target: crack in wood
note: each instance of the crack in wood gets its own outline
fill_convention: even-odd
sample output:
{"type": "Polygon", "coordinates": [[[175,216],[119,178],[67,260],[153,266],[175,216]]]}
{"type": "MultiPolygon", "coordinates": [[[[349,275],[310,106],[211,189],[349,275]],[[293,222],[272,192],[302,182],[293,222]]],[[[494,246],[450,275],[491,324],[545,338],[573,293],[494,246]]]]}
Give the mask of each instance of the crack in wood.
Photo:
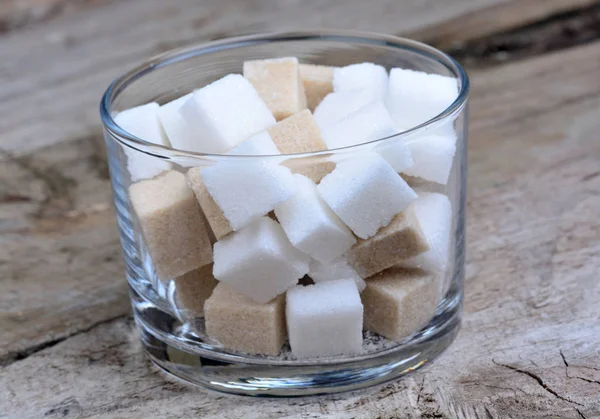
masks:
{"type": "Polygon", "coordinates": [[[20,351],[10,352],[0,358],[0,367],[6,367],[16,362],[24,360],[37,353],[54,346],[70,338],[80,334],[88,332],[97,327],[128,316],[129,314],[124,315],[120,315],[103,320],[95,323],[86,328],[73,332],[62,337],[41,343],[24,349],[20,351]]]}
{"type": "Polygon", "coordinates": [[[14,203],[25,202],[29,202],[33,199],[30,197],[25,195],[15,194],[5,194],[0,196],[0,203],[14,203]]]}
{"type": "Polygon", "coordinates": [[[585,44],[600,39],[600,0],[590,5],[555,14],[532,23],[495,33],[479,38],[460,43],[444,50],[456,59],[469,67],[487,67],[508,61],[520,60],[585,44]]]}
{"type": "Polygon", "coordinates": [[[564,354],[563,355],[562,349],[559,349],[559,352],[563,362],[566,368],[567,367],[568,369],[569,365],[564,354]]]}
{"type": "Polygon", "coordinates": [[[571,376],[568,371],[569,365],[564,354],[560,348],[559,352],[563,362],[565,366],[565,374],[568,379],[578,379],[589,383],[596,384],[600,385],[600,381],[596,380],[592,380],[584,377],[576,376],[571,376]]]}
{"type": "Polygon", "coordinates": [[[584,406],[583,404],[573,401],[566,397],[562,396],[546,384],[542,378],[538,375],[532,372],[516,367],[506,364],[497,363],[493,358],[492,361],[495,365],[506,368],[513,371],[530,377],[537,381],[538,384],[547,392],[551,394],[557,398],[571,404],[574,404],[580,406],[584,406]]]}
{"type": "Polygon", "coordinates": [[[569,376],[568,378],[574,379],[578,379],[586,382],[600,385],[600,381],[588,379],[583,377],[577,376],[569,376]]]}
{"type": "Polygon", "coordinates": [[[584,182],[591,180],[599,176],[600,176],[600,171],[596,171],[581,178],[581,181],[584,182]]]}
{"type": "Polygon", "coordinates": [[[416,403],[418,405],[420,401],[423,389],[424,389],[424,385],[425,377],[424,375],[418,392],[416,403]]]}

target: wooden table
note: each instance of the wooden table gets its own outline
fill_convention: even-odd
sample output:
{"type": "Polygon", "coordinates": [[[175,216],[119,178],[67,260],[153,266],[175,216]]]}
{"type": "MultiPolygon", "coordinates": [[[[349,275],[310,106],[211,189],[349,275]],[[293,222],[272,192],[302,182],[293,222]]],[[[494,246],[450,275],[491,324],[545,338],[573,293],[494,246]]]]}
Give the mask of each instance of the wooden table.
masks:
{"type": "Polygon", "coordinates": [[[226,418],[303,417],[386,418],[523,417],[600,418],[600,2],[586,0],[403,0],[350,1],[186,0],[2,0],[0,10],[0,418],[75,417],[222,417],[226,418]],[[457,341],[433,364],[401,380],[362,391],[332,396],[294,399],[254,399],[223,395],[187,386],[164,376],[143,357],[131,318],[111,200],[97,107],[102,91],[112,79],[146,57],[180,45],[238,34],[303,27],[351,28],[405,35],[426,41],[451,52],[466,65],[471,77],[468,214],[468,254],[464,322],[457,341]]]}

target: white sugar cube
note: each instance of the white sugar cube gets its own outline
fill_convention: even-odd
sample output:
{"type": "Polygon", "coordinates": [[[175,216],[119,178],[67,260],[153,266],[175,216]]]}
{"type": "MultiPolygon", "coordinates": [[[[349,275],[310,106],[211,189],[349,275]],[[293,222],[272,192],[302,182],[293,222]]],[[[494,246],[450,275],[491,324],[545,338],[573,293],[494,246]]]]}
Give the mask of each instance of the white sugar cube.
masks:
{"type": "Polygon", "coordinates": [[[314,112],[314,117],[321,130],[329,124],[340,120],[352,113],[360,109],[373,101],[373,96],[363,90],[350,90],[340,92],[330,93],[319,103],[314,112]]]}
{"type": "Polygon", "coordinates": [[[396,138],[386,140],[379,143],[374,146],[373,150],[380,154],[396,172],[404,172],[413,166],[414,162],[411,150],[404,139],[396,138]]]}
{"type": "MultiPolygon", "coordinates": [[[[158,115],[159,105],[153,102],[122,111],[115,116],[115,122],[126,131],[135,136],[145,141],[155,144],[169,146],[169,142],[163,134],[158,115]]],[[[169,163],[156,157],[150,156],[138,151],[125,146],[123,149],[127,157],[127,166],[130,176],[132,182],[151,178],[170,168],[169,163]]]]}
{"type": "Polygon", "coordinates": [[[160,107],[158,111],[158,115],[163,129],[172,147],[182,150],[191,151],[195,151],[195,144],[197,138],[181,116],[179,112],[182,105],[192,97],[193,93],[190,93],[165,104],[160,107]]]}
{"type": "Polygon", "coordinates": [[[398,68],[393,68],[390,73],[388,90],[386,98],[386,104],[394,120],[398,126],[409,128],[422,124],[440,114],[454,102],[458,95],[458,82],[456,78],[398,68]]]}
{"type": "Polygon", "coordinates": [[[322,262],[327,262],[342,255],[355,244],[356,240],[352,233],[323,201],[317,193],[316,186],[313,181],[302,175],[294,175],[298,187],[296,195],[275,207],[275,214],[292,244],[303,252],[322,262]]]}
{"type": "MultiPolygon", "coordinates": [[[[322,129],[322,135],[329,149],[350,146],[385,138],[400,132],[391,118],[382,101],[376,101],[367,105],[336,122],[329,124],[322,129]]],[[[374,145],[376,151],[380,153],[397,172],[411,166],[413,163],[410,151],[404,141],[391,139],[385,142],[374,145]]]]}
{"type": "Polygon", "coordinates": [[[409,267],[415,267],[434,272],[445,272],[448,261],[452,220],[452,209],[451,204],[447,196],[439,193],[423,193],[411,205],[418,220],[423,233],[429,244],[430,250],[414,257],[401,262],[398,266],[409,267]]]}
{"type": "Polygon", "coordinates": [[[361,292],[365,289],[366,285],[364,280],[352,266],[351,266],[346,257],[341,257],[325,263],[322,263],[314,259],[310,262],[308,275],[316,283],[341,279],[351,279],[355,281],[358,290],[361,292]]]}
{"type": "Polygon", "coordinates": [[[456,151],[456,136],[453,132],[446,135],[431,134],[409,139],[406,143],[411,153],[413,161],[413,165],[401,170],[401,172],[411,176],[419,177],[423,179],[441,184],[447,184],[456,151]]]}
{"type": "Polygon", "coordinates": [[[194,92],[191,98],[180,107],[180,114],[197,138],[193,151],[211,153],[225,153],[248,137],[265,129],[276,122],[273,116],[250,82],[238,74],[230,74],[194,92]]]}
{"type": "Polygon", "coordinates": [[[399,132],[384,105],[382,101],[376,101],[365,106],[334,123],[327,124],[322,130],[322,136],[329,149],[350,146],[372,141],[390,136],[399,132]]]}
{"type": "Polygon", "coordinates": [[[374,235],[380,228],[389,224],[394,216],[405,209],[418,196],[382,157],[375,153],[366,153],[356,157],[343,161],[337,164],[333,172],[323,178],[317,189],[320,195],[324,200],[342,220],[359,237],[365,239],[374,235]]]}
{"type": "Polygon", "coordinates": [[[363,90],[369,93],[373,99],[384,100],[388,86],[388,75],[386,69],[382,66],[371,63],[354,64],[344,67],[334,69],[333,84],[334,92],[339,92],[353,90],[363,90]]]}
{"type": "Polygon", "coordinates": [[[253,135],[229,151],[228,154],[233,155],[278,155],[280,152],[267,131],[263,131],[253,135]]]}
{"type": "Polygon", "coordinates": [[[297,286],[289,290],[286,294],[286,319],[290,344],[292,352],[296,357],[321,357],[348,354],[356,354],[362,352],[362,341],[363,307],[354,281],[349,278],[335,281],[329,281],[307,286],[297,286]]]}
{"type": "Polygon", "coordinates": [[[232,162],[223,161],[213,166],[201,170],[201,177],[206,188],[230,224],[232,229],[236,231],[271,211],[279,204],[293,196],[297,188],[296,182],[290,169],[267,159],[261,159],[257,161],[232,162]]]}
{"type": "Polygon", "coordinates": [[[239,292],[251,298],[258,303],[266,303],[293,286],[308,272],[310,258],[295,248],[289,241],[280,225],[267,217],[263,217],[247,227],[220,240],[214,245],[214,276],[220,281],[227,283],[239,292]]]}

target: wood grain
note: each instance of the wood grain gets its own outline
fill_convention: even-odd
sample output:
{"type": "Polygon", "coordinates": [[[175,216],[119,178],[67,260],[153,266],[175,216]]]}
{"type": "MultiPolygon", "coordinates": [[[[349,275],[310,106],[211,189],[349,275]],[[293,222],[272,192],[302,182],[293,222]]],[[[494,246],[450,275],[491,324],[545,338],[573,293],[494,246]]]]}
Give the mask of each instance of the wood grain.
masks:
{"type": "Polygon", "coordinates": [[[445,21],[439,24],[423,28],[410,34],[410,36],[424,41],[442,49],[456,48],[465,42],[481,38],[529,24],[541,21],[557,14],[579,9],[584,9],[597,4],[598,0],[511,0],[506,2],[491,5],[445,21]]]}
{"type": "Polygon", "coordinates": [[[600,123],[600,42],[568,51],[472,74],[471,128],[468,216],[468,252],[465,317],[459,338],[446,353],[427,368],[399,381],[358,392],[326,397],[275,400],[238,398],[191,388],[164,378],[141,356],[131,320],[120,319],[99,326],[6,367],[0,377],[0,394],[9,395],[5,409],[7,417],[158,417],[312,417],[533,418],[538,417],[591,418],[600,416],[600,345],[599,302],[600,232],[596,214],[600,205],[600,142],[596,141],[600,123]]]}
{"type": "MultiPolygon", "coordinates": [[[[101,7],[79,9],[0,39],[0,55],[3,59],[0,75],[0,126],[2,130],[0,148],[19,154],[26,153],[43,146],[96,133],[99,128],[97,106],[102,93],[112,79],[146,58],[177,46],[238,34],[311,27],[340,28],[406,34],[495,5],[504,4],[504,0],[452,0],[407,1],[381,0],[371,2],[338,0],[307,3],[300,1],[251,0],[242,2],[234,0],[211,0],[200,2],[193,0],[164,1],[159,0],[99,2],[101,7]]],[[[511,17],[518,22],[521,15],[512,12],[511,17]]],[[[66,2],[70,0],[51,0],[66,2]]]]}
{"type": "Polygon", "coordinates": [[[110,187],[104,162],[102,145],[97,138],[88,138],[42,150],[32,156],[17,158],[4,154],[5,162],[0,165],[0,290],[3,297],[0,304],[0,364],[22,357],[37,347],[89,327],[94,323],[125,314],[129,311],[126,285],[123,279],[124,269],[111,200],[110,187]]]}
{"type": "Polygon", "coordinates": [[[117,0],[3,0],[0,4],[0,33],[5,33],[10,32],[27,27],[61,16],[76,12],[86,8],[94,8],[106,3],[117,0]]]}

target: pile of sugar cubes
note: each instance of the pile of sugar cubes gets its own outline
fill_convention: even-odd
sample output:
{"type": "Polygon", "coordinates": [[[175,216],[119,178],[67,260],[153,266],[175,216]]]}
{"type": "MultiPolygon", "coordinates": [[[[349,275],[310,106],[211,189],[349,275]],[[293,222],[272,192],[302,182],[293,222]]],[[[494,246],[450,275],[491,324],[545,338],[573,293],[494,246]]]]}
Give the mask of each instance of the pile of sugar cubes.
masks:
{"type": "Polygon", "coordinates": [[[157,278],[175,287],[173,303],[183,319],[204,318],[206,339],[231,351],[277,356],[287,340],[293,356],[302,358],[360,354],[363,349],[363,329],[393,340],[403,340],[423,327],[432,317],[441,296],[450,247],[452,207],[446,194],[415,191],[405,179],[416,178],[446,186],[453,163],[457,138],[451,122],[407,139],[376,141],[424,123],[444,111],[459,96],[457,79],[395,67],[388,73],[384,67],[367,62],[337,68],[299,63],[295,57],[245,61],[242,75],[231,74],[162,106],[153,102],[117,113],[115,120],[125,130],[146,141],[188,151],[228,155],[211,163],[186,168],[125,148],[131,183],[129,193],[157,278]],[[371,142],[358,152],[331,153],[306,159],[284,155],[336,149],[371,142]]]}

